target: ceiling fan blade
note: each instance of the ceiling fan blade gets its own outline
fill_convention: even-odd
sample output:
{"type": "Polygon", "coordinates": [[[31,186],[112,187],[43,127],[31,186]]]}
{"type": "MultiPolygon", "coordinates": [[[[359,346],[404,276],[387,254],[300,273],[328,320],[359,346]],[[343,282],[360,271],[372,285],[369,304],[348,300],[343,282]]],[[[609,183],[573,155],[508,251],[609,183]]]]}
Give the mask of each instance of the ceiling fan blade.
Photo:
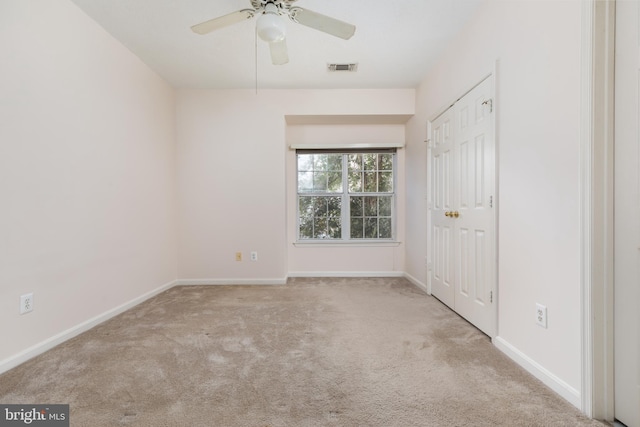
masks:
{"type": "Polygon", "coordinates": [[[290,9],[290,17],[296,22],[309,27],[335,36],[347,40],[351,38],[355,32],[356,28],[354,25],[302,8],[296,7],[290,9]]]}
{"type": "Polygon", "coordinates": [[[244,9],[200,23],[193,26],[191,28],[193,32],[203,35],[219,29],[251,18],[255,15],[255,11],[251,9],[244,9]]]}
{"type": "Polygon", "coordinates": [[[282,39],[281,41],[269,43],[272,62],[275,65],[283,65],[289,62],[288,52],[287,50],[286,39],[282,39]]]}

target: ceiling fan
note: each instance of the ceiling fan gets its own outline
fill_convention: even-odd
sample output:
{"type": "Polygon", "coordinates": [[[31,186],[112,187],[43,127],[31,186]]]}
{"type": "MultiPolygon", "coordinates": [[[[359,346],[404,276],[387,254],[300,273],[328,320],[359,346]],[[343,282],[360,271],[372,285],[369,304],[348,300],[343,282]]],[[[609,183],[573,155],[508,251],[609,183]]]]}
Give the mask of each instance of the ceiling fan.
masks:
{"type": "Polygon", "coordinates": [[[288,16],[292,21],[346,40],[352,37],[356,29],[354,25],[305,9],[292,5],[298,0],[250,0],[252,8],[241,10],[200,23],[191,27],[192,31],[198,34],[206,34],[224,27],[258,16],[257,23],[257,32],[261,39],[269,43],[272,63],[278,65],[286,64],[289,60],[286,43],[286,27],[281,16],[288,16]]]}

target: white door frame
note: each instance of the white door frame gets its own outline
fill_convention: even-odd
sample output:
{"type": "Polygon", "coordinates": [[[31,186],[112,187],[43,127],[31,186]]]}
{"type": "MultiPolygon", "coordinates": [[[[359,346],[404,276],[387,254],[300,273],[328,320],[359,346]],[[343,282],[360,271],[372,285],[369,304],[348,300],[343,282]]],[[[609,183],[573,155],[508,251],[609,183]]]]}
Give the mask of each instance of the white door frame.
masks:
{"type": "MultiPolygon", "coordinates": [[[[498,102],[496,103],[499,60],[495,60],[493,71],[484,74],[480,74],[480,78],[476,80],[476,84],[461,92],[450,102],[438,110],[428,119],[426,128],[427,158],[427,165],[431,166],[432,146],[431,135],[433,122],[478,85],[486,80],[491,78],[491,106],[493,114],[490,115],[491,119],[492,133],[494,141],[494,159],[493,166],[494,170],[493,195],[492,205],[493,209],[493,248],[494,268],[492,284],[493,322],[493,338],[499,336],[498,321],[498,304],[499,300],[498,279],[498,265],[499,253],[498,240],[499,230],[498,226],[499,188],[499,169],[498,156],[499,152],[497,122],[498,102]]],[[[430,171],[427,175],[427,273],[427,294],[432,295],[432,284],[431,277],[433,265],[433,255],[429,244],[432,240],[431,230],[432,220],[432,182],[430,171]]]]}
{"type": "Polygon", "coordinates": [[[581,323],[582,336],[581,351],[582,356],[581,393],[581,409],[588,416],[613,422],[614,415],[613,384],[613,178],[614,72],[615,0],[584,0],[582,4],[581,99],[581,151],[580,155],[581,173],[581,323]]]}

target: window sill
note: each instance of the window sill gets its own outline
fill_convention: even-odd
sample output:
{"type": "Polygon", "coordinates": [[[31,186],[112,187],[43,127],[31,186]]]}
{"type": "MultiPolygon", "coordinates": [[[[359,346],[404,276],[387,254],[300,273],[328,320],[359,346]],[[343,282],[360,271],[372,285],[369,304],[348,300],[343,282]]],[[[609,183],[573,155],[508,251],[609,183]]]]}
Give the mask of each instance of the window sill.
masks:
{"type": "Polygon", "coordinates": [[[315,240],[311,241],[299,241],[293,242],[293,245],[297,247],[395,247],[399,246],[403,242],[395,241],[330,241],[315,240]]]}

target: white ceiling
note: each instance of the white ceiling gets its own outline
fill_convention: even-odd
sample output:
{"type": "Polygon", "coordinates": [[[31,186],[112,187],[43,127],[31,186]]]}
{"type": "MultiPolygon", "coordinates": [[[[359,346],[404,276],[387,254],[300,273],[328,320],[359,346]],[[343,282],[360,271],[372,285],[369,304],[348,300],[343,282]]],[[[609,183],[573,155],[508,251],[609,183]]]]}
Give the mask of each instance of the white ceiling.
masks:
{"type": "Polygon", "coordinates": [[[356,35],[346,41],[287,20],[287,42],[290,60],[288,64],[277,66],[271,64],[268,45],[258,38],[256,62],[255,18],[219,30],[206,35],[197,35],[190,30],[191,25],[242,9],[250,8],[250,0],[71,0],[176,88],[255,88],[286,88],[405,88],[417,85],[454,35],[460,30],[484,0],[299,0],[296,5],[356,25],[356,35]],[[329,73],[326,68],[327,63],[359,63],[356,73],[345,72],[329,73]]]}

